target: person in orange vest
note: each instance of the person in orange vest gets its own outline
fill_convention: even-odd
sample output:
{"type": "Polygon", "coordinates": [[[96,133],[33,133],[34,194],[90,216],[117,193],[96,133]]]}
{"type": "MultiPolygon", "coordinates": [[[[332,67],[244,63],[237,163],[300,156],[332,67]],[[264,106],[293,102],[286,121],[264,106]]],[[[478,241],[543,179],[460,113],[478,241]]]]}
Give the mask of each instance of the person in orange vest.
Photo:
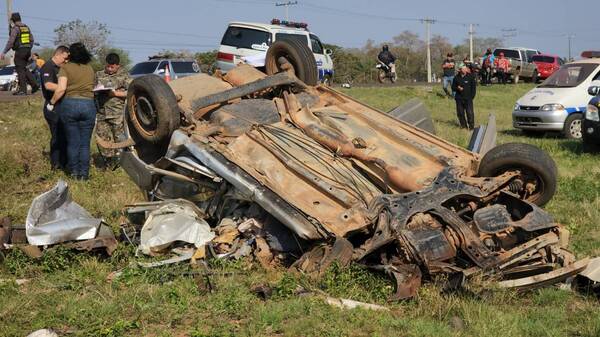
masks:
{"type": "Polygon", "coordinates": [[[15,51],[14,59],[15,67],[18,76],[19,88],[14,94],[17,95],[27,95],[27,84],[29,84],[32,88],[31,92],[32,94],[39,90],[39,87],[30,71],[27,69],[27,65],[31,56],[31,51],[34,41],[30,28],[21,21],[21,17],[19,13],[15,12],[11,16],[10,22],[11,26],[9,38],[4,49],[0,54],[0,59],[4,59],[6,53],[11,49],[15,51]]]}
{"type": "Polygon", "coordinates": [[[497,71],[499,83],[506,84],[508,80],[509,74],[511,67],[510,61],[506,58],[505,59],[504,54],[502,51],[499,55],[499,57],[494,60],[495,66],[497,71]]]}

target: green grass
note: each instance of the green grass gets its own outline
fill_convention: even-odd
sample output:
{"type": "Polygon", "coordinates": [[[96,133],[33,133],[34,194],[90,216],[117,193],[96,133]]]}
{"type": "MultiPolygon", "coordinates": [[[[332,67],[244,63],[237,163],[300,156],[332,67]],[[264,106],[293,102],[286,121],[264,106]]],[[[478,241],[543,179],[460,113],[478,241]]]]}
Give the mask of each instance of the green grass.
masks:
{"type": "MultiPolygon", "coordinates": [[[[59,249],[52,250],[40,260],[33,261],[17,251],[9,252],[0,270],[0,336],[23,336],[36,329],[51,327],[65,335],[86,336],[516,336],[600,336],[600,312],[598,300],[553,287],[523,294],[497,290],[471,295],[442,295],[437,284],[428,284],[421,289],[416,299],[400,303],[385,303],[385,298],[393,291],[389,279],[354,266],[344,269],[335,266],[320,280],[311,280],[283,270],[265,271],[249,262],[212,262],[214,293],[208,293],[202,279],[180,273],[192,271],[188,265],[144,271],[130,265],[135,259],[131,248],[120,245],[113,258],[105,258],[59,249]],[[375,312],[360,310],[342,310],[328,306],[317,297],[296,295],[298,287],[323,291],[331,295],[387,305],[391,312],[375,312]],[[264,302],[250,291],[252,285],[269,283],[274,289],[272,297],[264,302]],[[464,322],[464,329],[458,331],[449,323],[456,316],[464,322]],[[111,282],[106,278],[115,270],[123,270],[122,276],[111,282]],[[28,283],[19,286],[10,280],[28,278],[28,283]]],[[[41,102],[0,103],[0,215],[8,216],[16,223],[23,223],[32,198],[53,186],[60,177],[69,182],[73,198],[94,215],[102,217],[116,229],[119,222],[119,213],[123,205],[142,200],[142,196],[123,171],[107,172],[93,170],[90,182],[72,181],[60,173],[51,172],[42,151],[47,151],[48,133],[41,112],[41,102]]],[[[500,143],[517,141],[535,144],[549,152],[557,161],[560,176],[558,192],[546,208],[572,231],[571,249],[580,257],[600,255],[600,200],[600,168],[597,156],[582,153],[580,143],[551,136],[543,138],[525,138],[512,129],[510,113],[515,100],[531,87],[525,85],[481,88],[475,101],[476,123],[484,123],[489,112],[497,116],[500,143]]],[[[425,87],[351,88],[345,92],[371,105],[387,111],[413,97],[421,98],[432,112],[439,136],[463,146],[468,143],[469,133],[457,127],[453,101],[440,97],[441,88],[435,87],[432,92],[425,87]]]]}

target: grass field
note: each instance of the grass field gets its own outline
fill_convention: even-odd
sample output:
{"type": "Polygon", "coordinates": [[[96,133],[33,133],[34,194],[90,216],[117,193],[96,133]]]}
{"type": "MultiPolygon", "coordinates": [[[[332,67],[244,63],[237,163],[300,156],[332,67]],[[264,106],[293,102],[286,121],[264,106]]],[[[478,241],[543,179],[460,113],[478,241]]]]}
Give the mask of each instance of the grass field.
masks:
{"type": "MultiPolygon", "coordinates": [[[[549,288],[524,294],[497,290],[466,294],[442,294],[439,284],[425,285],[414,300],[400,303],[384,303],[393,286],[387,279],[355,267],[344,269],[332,268],[322,280],[315,281],[281,270],[266,271],[247,262],[213,262],[215,292],[207,293],[199,280],[189,276],[187,265],[148,271],[133,267],[134,256],[131,248],[122,245],[111,259],[55,249],[34,262],[17,251],[10,251],[0,269],[0,336],[24,336],[35,329],[52,327],[62,335],[89,336],[600,336],[600,304],[597,299],[557,288],[549,288]],[[331,295],[382,304],[391,308],[389,312],[338,309],[331,307],[318,298],[294,295],[298,286],[323,291],[331,295]],[[252,285],[268,282],[275,290],[270,300],[261,300],[250,291],[252,285]],[[111,282],[106,278],[115,270],[123,270],[123,276],[111,282]],[[16,285],[14,279],[30,279],[26,284],[16,285]]],[[[41,114],[41,101],[33,100],[0,104],[0,216],[9,216],[14,223],[23,223],[31,200],[63,178],[69,182],[73,198],[92,213],[117,228],[122,205],[142,200],[142,196],[122,170],[103,172],[93,169],[90,182],[71,181],[61,173],[51,172],[43,152],[48,150],[48,132],[41,114]]],[[[517,141],[538,145],[552,155],[559,167],[559,187],[555,198],[545,207],[572,232],[571,248],[579,257],[600,255],[600,172],[599,157],[582,153],[580,142],[553,137],[527,138],[512,129],[510,113],[515,100],[531,87],[526,85],[480,88],[475,104],[477,123],[484,123],[489,112],[497,116],[500,143],[517,141]]],[[[464,146],[468,143],[469,133],[457,127],[453,101],[440,97],[440,87],[429,90],[425,87],[348,88],[345,92],[373,106],[386,111],[414,97],[421,98],[432,112],[439,136],[464,146]]]]}

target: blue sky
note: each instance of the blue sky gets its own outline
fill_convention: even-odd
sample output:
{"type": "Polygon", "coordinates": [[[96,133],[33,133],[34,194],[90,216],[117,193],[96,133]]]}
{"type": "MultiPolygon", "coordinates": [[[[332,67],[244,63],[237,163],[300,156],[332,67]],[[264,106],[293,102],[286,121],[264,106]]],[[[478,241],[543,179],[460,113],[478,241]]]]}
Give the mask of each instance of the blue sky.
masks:
{"type": "MultiPolygon", "coordinates": [[[[440,34],[449,37],[452,43],[459,43],[467,37],[468,23],[474,23],[477,36],[486,37],[501,37],[504,29],[516,29],[516,36],[510,38],[509,45],[536,48],[544,52],[566,56],[568,52],[568,34],[576,35],[572,41],[572,54],[578,57],[582,50],[600,49],[600,1],[596,0],[466,1],[462,0],[448,1],[411,0],[407,1],[359,0],[298,0],[298,4],[289,8],[290,20],[307,22],[311,30],[321,37],[322,41],[348,47],[361,47],[369,38],[379,42],[387,41],[404,30],[411,30],[424,37],[425,27],[418,19],[428,17],[438,20],[432,27],[432,34],[440,34]]],[[[80,19],[84,21],[95,20],[108,24],[111,31],[111,41],[114,45],[129,50],[134,61],[139,61],[163,49],[187,49],[193,51],[203,51],[217,48],[221,37],[229,21],[269,22],[273,17],[284,18],[284,8],[274,6],[275,1],[263,0],[171,0],[167,1],[117,0],[14,0],[13,10],[21,12],[25,23],[29,24],[41,45],[51,45],[54,28],[62,21],[80,19]]],[[[1,26],[0,36],[6,36],[6,26],[1,26]]],[[[1,16],[6,17],[5,8],[0,7],[1,16]]],[[[0,43],[5,44],[5,38],[1,38],[0,43]]]]}

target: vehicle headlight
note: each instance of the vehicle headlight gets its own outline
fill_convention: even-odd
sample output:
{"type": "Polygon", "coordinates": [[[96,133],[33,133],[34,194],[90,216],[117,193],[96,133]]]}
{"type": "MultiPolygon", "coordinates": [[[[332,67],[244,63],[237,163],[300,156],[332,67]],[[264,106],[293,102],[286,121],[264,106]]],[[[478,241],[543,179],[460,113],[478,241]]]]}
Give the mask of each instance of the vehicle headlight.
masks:
{"type": "Polygon", "coordinates": [[[597,122],[600,121],[599,110],[597,106],[590,104],[587,107],[585,114],[585,118],[588,120],[595,121],[597,122]]]}
{"type": "Polygon", "coordinates": [[[541,111],[553,111],[564,110],[564,106],[560,104],[546,104],[541,107],[541,111]]]}
{"type": "Polygon", "coordinates": [[[513,110],[515,111],[520,110],[520,105],[519,104],[515,104],[513,110]]]}

